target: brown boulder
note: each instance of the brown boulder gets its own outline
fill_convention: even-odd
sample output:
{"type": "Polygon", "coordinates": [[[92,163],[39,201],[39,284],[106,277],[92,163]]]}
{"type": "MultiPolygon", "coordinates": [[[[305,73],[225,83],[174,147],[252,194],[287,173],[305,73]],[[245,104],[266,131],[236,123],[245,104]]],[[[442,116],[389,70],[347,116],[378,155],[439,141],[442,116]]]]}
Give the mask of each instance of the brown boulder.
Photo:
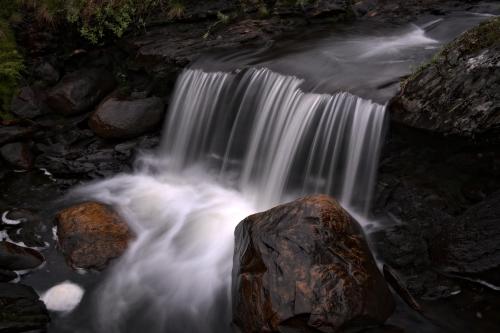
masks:
{"type": "Polygon", "coordinates": [[[341,329],[385,322],[394,309],[393,298],[371,254],[360,226],[333,198],[321,195],[303,198],[248,217],[237,226],[235,233],[236,239],[233,272],[233,322],[244,332],[337,332],[341,329]]]}
{"type": "Polygon", "coordinates": [[[90,116],[89,124],[93,131],[100,137],[110,139],[123,139],[136,137],[140,135],[161,127],[161,123],[165,112],[165,106],[161,98],[157,97],[132,100],[122,100],[115,98],[110,98],[100,104],[96,111],[90,116]]]}
{"type": "Polygon", "coordinates": [[[61,248],[67,260],[73,268],[85,268],[104,269],[109,261],[122,255],[132,237],[132,234],[126,222],[113,210],[108,206],[95,202],[86,202],[65,209],[59,212],[56,219],[58,239],[61,248]]]}

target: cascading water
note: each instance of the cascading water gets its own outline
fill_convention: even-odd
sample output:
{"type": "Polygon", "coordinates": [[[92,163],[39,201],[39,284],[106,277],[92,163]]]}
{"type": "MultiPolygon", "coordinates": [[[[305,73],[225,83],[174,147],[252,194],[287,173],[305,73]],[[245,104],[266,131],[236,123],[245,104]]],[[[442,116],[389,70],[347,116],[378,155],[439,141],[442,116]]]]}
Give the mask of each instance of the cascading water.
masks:
{"type": "Polygon", "coordinates": [[[341,93],[334,95],[307,93],[301,91],[302,80],[292,76],[284,76],[266,69],[251,69],[242,73],[206,73],[200,70],[187,70],[181,75],[172,105],[161,153],[173,159],[173,168],[178,172],[184,167],[195,163],[212,162],[211,169],[217,168],[223,182],[235,171],[238,175],[238,188],[260,208],[264,209],[281,202],[285,194],[327,193],[334,194],[347,206],[368,210],[381,142],[386,107],[347,93],[341,93]]]}
{"type": "Polygon", "coordinates": [[[137,161],[137,171],[79,188],[73,193],[81,197],[92,198],[115,206],[131,225],[137,236],[131,247],[112,269],[109,276],[97,291],[94,299],[98,319],[95,330],[101,332],[135,332],[144,330],[144,323],[148,323],[147,332],[230,332],[230,299],[229,291],[235,226],[246,216],[256,211],[268,208],[293,196],[311,193],[329,193],[337,196],[347,206],[366,211],[370,200],[383,131],[385,107],[347,93],[333,95],[306,93],[301,90],[302,80],[263,69],[248,69],[230,73],[209,73],[198,70],[186,70],[180,76],[169,112],[163,142],[156,156],[144,156],[137,161]]]}

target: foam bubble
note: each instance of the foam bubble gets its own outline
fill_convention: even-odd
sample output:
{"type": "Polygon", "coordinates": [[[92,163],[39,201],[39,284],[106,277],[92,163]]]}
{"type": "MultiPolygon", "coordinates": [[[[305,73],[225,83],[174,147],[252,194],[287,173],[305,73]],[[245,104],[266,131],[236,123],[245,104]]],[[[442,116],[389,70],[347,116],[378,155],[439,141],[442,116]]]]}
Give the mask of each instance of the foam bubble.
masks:
{"type": "Polygon", "coordinates": [[[80,302],[84,294],[84,289],[78,285],[68,281],[65,281],[51,288],[44,293],[41,298],[46,305],[47,309],[53,311],[58,312],[62,312],[66,313],[70,312],[76,308],[80,302]]]}

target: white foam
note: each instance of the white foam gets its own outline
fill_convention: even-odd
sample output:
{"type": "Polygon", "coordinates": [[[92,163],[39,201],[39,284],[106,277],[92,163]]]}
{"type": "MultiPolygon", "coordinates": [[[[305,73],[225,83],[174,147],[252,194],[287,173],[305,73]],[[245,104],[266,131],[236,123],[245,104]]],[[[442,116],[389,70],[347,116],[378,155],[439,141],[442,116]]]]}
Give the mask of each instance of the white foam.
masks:
{"type": "Polygon", "coordinates": [[[5,211],[2,215],[2,221],[4,224],[13,225],[17,225],[21,223],[22,221],[22,219],[14,220],[16,219],[9,219],[7,216],[9,212],[10,211],[5,211]]]}
{"type": "Polygon", "coordinates": [[[209,332],[206,328],[209,323],[201,318],[217,318],[210,315],[211,311],[218,311],[217,300],[221,297],[227,297],[224,304],[230,304],[228,297],[231,275],[235,226],[244,218],[255,211],[239,192],[225,188],[211,180],[210,175],[188,171],[179,175],[164,173],[151,174],[143,172],[115,177],[77,190],[79,196],[89,197],[114,206],[126,219],[134,230],[137,237],[120,261],[112,268],[112,273],[102,286],[98,296],[96,312],[100,317],[101,331],[111,332],[128,318],[138,315],[134,304],[149,304],[146,312],[154,314],[156,328],[151,327],[149,332],[162,332],[169,328],[174,333],[173,325],[178,324],[180,315],[191,314],[198,319],[189,323],[195,327],[192,332],[209,332]],[[107,310],[113,308],[112,314],[107,310]]]}
{"type": "Polygon", "coordinates": [[[425,30],[417,26],[413,26],[413,28],[408,32],[400,35],[392,36],[374,37],[369,40],[364,42],[365,51],[358,57],[361,59],[369,58],[387,54],[396,53],[406,49],[428,45],[438,44],[438,41],[427,36],[425,30]]]}
{"type": "Polygon", "coordinates": [[[75,309],[81,301],[84,294],[84,289],[78,285],[68,281],[65,281],[51,288],[44,293],[41,298],[45,304],[48,310],[58,312],[68,313],[75,309]]]}

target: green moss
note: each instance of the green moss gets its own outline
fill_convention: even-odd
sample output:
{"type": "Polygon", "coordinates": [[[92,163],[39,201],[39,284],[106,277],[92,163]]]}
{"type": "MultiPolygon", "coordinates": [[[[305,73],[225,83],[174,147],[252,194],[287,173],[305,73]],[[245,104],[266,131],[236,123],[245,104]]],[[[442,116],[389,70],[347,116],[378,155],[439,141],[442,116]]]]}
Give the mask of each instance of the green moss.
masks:
{"type": "Polygon", "coordinates": [[[21,76],[21,73],[24,68],[22,55],[17,51],[15,39],[12,31],[7,21],[0,19],[0,118],[3,119],[11,118],[10,111],[10,106],[12,97],[16,92],[18,88],[18,83],[21,76]]]}

